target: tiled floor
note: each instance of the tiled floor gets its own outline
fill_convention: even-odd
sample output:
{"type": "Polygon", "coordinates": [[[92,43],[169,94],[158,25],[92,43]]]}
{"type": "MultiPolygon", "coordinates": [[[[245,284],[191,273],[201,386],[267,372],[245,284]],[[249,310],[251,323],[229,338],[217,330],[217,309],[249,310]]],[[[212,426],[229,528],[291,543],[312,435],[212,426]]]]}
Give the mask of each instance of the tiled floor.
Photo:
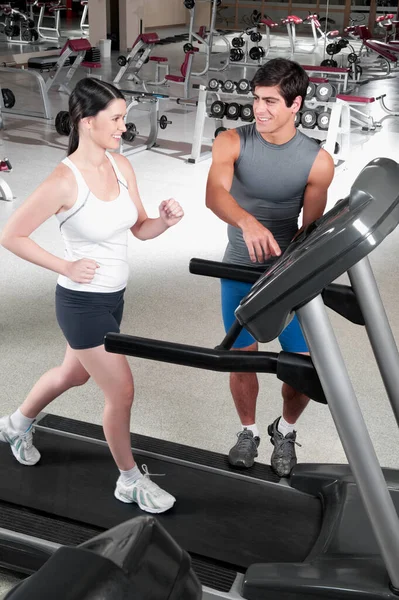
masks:
{"type": "MultiPolygon", "coordinates": [[[[143,202],[150,215],[155,217],[159,203],[165,198],[176,197],[184,207],[186,215],[181,224],[156,240],[144,244],[132,238],[129,252],[131,271],[122,332],[213,348],[223,337],[220,314],[218,282],[193,276],[188,273],[188,262],[192,256],[221,260],[226,241],[225,225],[204,207],[204,191],[210,160],[191,165],[184,160],[190,155],[196,108],[186,108],[171,100],[161,100],[161,111],[174,123],[159,133],[159,147],[131,156],[143,202]]],[[[131,359],[137,390],[131,425],[132,430],[143,434],[224,452],[233,444],[239,424],[229,392],[227,375],[135,359],[131,359]]],[[[15,410],[38,377],[63,357],[64,342],[55,320],[53,298],[56,276],[22,261],[0,248],[0,331],[1,415],[15,410]]],[[[399,466],[398,431],[364,330],[331,313],[331,319],[381,464],[395,468],[399,466]]],[[[6,176],[16,198],[12,203],[0,202],[0,228],[34,188],[48,175],[65,155],[66,139],[57,134],[53,125],[43,120],[5,114],[5,127],[0,136],[0,157],[9,156],[14,170],[6,176]]],[[[398,159],[399,118],[385,115],[376,103],[372,110],[376,119],[383,125],[373,133],[358,131],[352,135],[350,156],[337,172],[329,193],[329,208],[346,193],[362,167],[375,157],[382,156],[398,159]]],[[[327,407],[312,403],[299,422],[298,439],[302,445],[298,450],[298,460],[308,462],[345,462],[345,456],[327,407]]],[[[395,336],[399,337],[399,312],[396,300],[399,270],[397,258],[399,234],[396,230],[377,250],[371,259],[395,336]]],[[[102,398],[94,384],[90,382],[84,388],[72,389],[49,408],[50,412],[101,424],[102,398]]],[[[259,460],[268,462],[271,450],[265,428],[281,411],[280,385],[273,377],[262,375],[257,418],[262,435],[259,460]]],[[[20,71],[0,78],[1,82],[14,90],[17,98],[16,108],[37,106],[37,96],[20,71]]],[[[387,105],[399,110],[399,86],[395,73],[392,78],[369,83],[360,88],[361,95],[386,93],[387,105]]],[[[62,246],[55,219],[50,219],[33,235],[36,241],[55,254],[62,255],[62,246]]],[[[160,47],[158,54],[168,56],[174,73],[182,59],[181,43],[160,47]]],[[[52,91],[51,100],[54,113],[67,106],[67,96],[52,91]]],[[[102,76],[109,81],[117,69],[115,54],[111,60],[104,60],[102,76]]],[[[297,55],[298,62],[317,64],[323,56],[317,55],[297,55]]],[[[141,135],[145,136],[148,129],[147,118],[135,115],[141,135]]],[[[180,87],[163,88],[168,95],[180,96],[180,87]]],[[[3,576],[0,591],[6,590],[14,579],[3,576]]],[[[234,79],[244,74],[238,66],[227,72],[234,79]]],[[[214,124],[209,118],[206,123],[206,135],[212,136],[214,124]]],[[[272,342],[266,348],[278,351],[278,343],[272,342]]],[[[1,44],[0,55],[12,50],[1,44]]],[[[163,38],[171,32],[163,30],[160,34],[163,38]]],[[[254,70],[248,68],[246,76],[250,77],[254,70]]]]}

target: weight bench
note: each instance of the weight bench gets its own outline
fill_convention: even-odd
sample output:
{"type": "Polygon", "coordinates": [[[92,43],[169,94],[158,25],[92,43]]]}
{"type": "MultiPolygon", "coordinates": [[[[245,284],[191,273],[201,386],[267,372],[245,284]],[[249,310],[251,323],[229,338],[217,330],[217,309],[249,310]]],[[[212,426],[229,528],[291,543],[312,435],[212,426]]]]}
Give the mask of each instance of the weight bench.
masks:
{"type": "Polygon", "coordinates": [[[150,57],[155,45],[159,45],[161,41],[156,33],[147,33],[138,35],[127,57],[123,56],[118,57],[118,63],[121,67],[113,81],[116,85],[126,76],[126,80],[132,80],[136,83],[145,83],[138,74],[144,64],[151,61],[156,63],[156,72],[154,81],[148,81],[147,84],[159,85],[164,84],[166,80],[166,76],[169,72],[168,58],[162,57],[150,57]],[[161,67],[165,69],[165,77],[161,78],[160,71],[161,67]]]}
{"type": "Polygon", "coordinates": [[[46,93],[54,86],[58,86],[63,91],[69,94],[70,90],[68,86],[79,67],[87,69],[90,75],[94,69],[101,68],[102,64],[98,61],[85,61],[86,53],[92,51],[93,55],[93,49],[89,41],[85,38],[73,39],[67,41],[59,56],[29,58],[28,63],[28,69],[37,69],[41,72],[46,71],[55,71],[54,76],[48,78],[45,84],[46,93]],[[67,73],[63,73],[63,68],[69,66],[67,73]]]}
{"type": "Polygon", "coordinates": [[[351,72],[351,68],[310,65],[302,65],[304,70],[309,73],[317,73],[321,75],[326,75],[328,79],[333,81],[339,88],[342,87],[342,90],[338,91],[346,92],[348,88],[348,84],[349,76],[351,72]]]}
{"type": "Polygon", "coordinates": [[[181,66],[180,71],[181,75],[173,75],[169,74],[165,76],[166,80],[174,83],[179,84],[184,86],[184,97],[186,100],[189,96],[189,89],[193,58],[195,53],[199,51],[198,47],[193,49],[186,52],[184,61],[181,66]]]}

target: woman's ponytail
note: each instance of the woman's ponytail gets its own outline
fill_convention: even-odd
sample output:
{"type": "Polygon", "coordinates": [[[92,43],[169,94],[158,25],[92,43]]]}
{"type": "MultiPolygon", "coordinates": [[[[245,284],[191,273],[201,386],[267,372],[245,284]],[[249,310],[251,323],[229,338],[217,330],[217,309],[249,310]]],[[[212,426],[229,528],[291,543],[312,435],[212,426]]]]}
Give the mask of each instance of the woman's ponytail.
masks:
{"type": "Polygon", "coordinates": [[[77,150],[79,143],[79,132],[77,128],[73,126],[71,126],[70,135],[69,133],[68,149],[67,154],[68,156],[77,150]]]}

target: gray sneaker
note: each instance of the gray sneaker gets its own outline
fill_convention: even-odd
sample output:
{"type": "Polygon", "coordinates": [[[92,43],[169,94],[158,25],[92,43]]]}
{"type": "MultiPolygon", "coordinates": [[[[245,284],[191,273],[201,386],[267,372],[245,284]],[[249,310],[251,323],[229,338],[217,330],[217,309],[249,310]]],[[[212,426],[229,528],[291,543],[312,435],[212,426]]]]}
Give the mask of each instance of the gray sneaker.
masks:
{"type": "Polygon", "coordinates": [[[292,469],[297,463],[297,459],[295,449],[295,445],[301,446],[296,440],[296,431],[289,433],[284,437],[278,430],[279,416],[268,428],[268,433],[270,437],[270,441],[275,446],[271,458],[271,467],[279,477],[289,477],[292,469]]]}
{"type": "Polygon", "coordinates": [[[257,449],[261,440],[258,436],[254,437],[253,432],[245,428],[237,434],[237,441],[229,453],[228,458],[230,465],[240,468],[249,468],[253,466],[254,460],[258,455],[257,449]]]}

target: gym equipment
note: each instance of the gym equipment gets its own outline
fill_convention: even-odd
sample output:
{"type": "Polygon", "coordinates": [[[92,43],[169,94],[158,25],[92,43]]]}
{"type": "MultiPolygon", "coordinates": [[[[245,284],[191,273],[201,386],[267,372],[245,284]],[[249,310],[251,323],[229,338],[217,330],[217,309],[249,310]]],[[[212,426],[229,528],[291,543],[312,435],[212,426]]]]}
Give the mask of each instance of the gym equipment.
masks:
{"type": "Polygon", "coordinates": [[[222,82],[221,81],[215,78],[211,78],[208,82],[208,89],[212,91],[217,91],[222,84],[222,82]]]}
{"type": "MultiPolygon", "coordinates": [[[[399,470],[381,469],[323,302],[321,291],[339,276],[348,273],[396,420],[399,425],[399,355],[367,256],[399,225],[399,165],[393,160],[381,158],[372,161],[364,168],[351,187],[350,194],[296,237],[285,252],[256,282],[235,312],[236,322],[216,350],[114,333],[105,335],[105,349],[111,352],[194,367],[227,372],[238,369],[255,372],[265,358],[258,360],[255,352],[248,356],[229,350],[244,326],[261,343],[275,339],[296,313],[308,343],[312,363],[319,378],[311,381],[315,391],[309,396],[323,399],[316,390],[318,383],[331,412],[348,461],[349,465],[330,465],[306,464],[294,466],[289,485],[279,486],[277,497],[283,498],[288,489],[318,500],[324,511],[307,520],[308,527],[317,519],[320,533],[302,561],[276,558],[251,565],[230,597],[259,600],[268,598],[297,599],[367,598],[392,600],[399,595],[399,518],[396,510],[399,506],[399,470]]],[[[279,371],[281,357],[269,353],[270,369],[279,371]]],[[[269,551],[280,537],[269,532],[270,545],[269,551]]],[[[229,273],[229,265],[221,265],[218,273],[229,273]]],[[[275,509],[287,518],[287,514],[279,503],[275,509]]],[[[246,516],[239,519],[247,528],[246,516]]],[[[245,503],[255,510],[247,497],[245,503]]],[[[259,524],[264,520],[257,515],[259,524]]]]}
{"type": "Polygon", "coordinates": [[[228,79],[221,83],[221,88],[223,92],[231,93],[235,91],[236,85],[232,80],[231,80],[228,79]]]}
{"type": "Polygon", "coordinates": [[[240,62],[244,60],[245,56],[245,55],[244,51],[240,48],[232,48],[231,50],[230,48],[230,53],[229,57],[231,62],[240,62]]]}
{"type": "Polygon", "coordinates": [[[135,138],[138,133],[136,126],[134,123],[129,122],[127,123],[126,124],[126,130],[121,136],[124,141],[128,142],[132,142],[135,138]]]}
{"type": "Polygon", "coordinates": [[[62,0],[53,0],[50,2],[46,1],[42,2],[36,0],[33,4],[32,8],[36,6],[40,8],[37,26],[38,33],[41,38],[48,41],[57,41],[61,37],[60,26],[60,21],[61,11],[69,10],[65,4],[62,4],[62,0]],[[52,25],[48,24],[51,20],[52,25]]]}
{"type": "Polygon", "coordinates": [[[219,134],[220,133],[227,130],[227,128],[223,127],[219,127],[215,130],[214,134],[214,138],[216,138],[219,134]]]}
{"type": "Polygon", "coordinates": [[[315,127],[317,123],[317,114],[315,110],[307,109],[302,111],[301,121],[301,125],[307,129],[311,129],[315,127]]]}
{"type": "Polygon", "coordinates": [[[2,88],[1,90],[4,108],[8,109],[12,108],[15,104],[15,96],[12,91],[8,88],[2,88]]]}
{"type": "MultiPolygon", "coordinates": [[[[9,202],[13,201],[14,197],[12,191],[10,187],[3,177],[0,177],[0,200],[9,202]]],[[[12,171],[12,167],[11,163],[8,158],[3,158],[0,162],[0,172],[4,173],[8,173],[12,171]]]]}
{"type": "Polygon", "coordinates": [[[326,110],[322,110],[317,116],[317,127],[322,130],[328,130],[330,121],[330,115],[331,115],[330,111],[326,110]]]}
{"type": "Polygon", "coordinates": [[[225,114],[227,104],[223,102],[218,100],[213,102],[210,108],[210,116],[214,118],[222,118],[225,114]]]}
{"type": "Polygon", "coordinates": [[[238,81],[237,86],[237,93],[243,94],[247,94],[249,93],[251,89],[250,82],[248,79],[242,79],[238,81]]]}
{"type": "Polygon", "coordinates": [[[318,85],[317,85],[315,93],[316,98],[321,101],[328,101],[332,98],[336,96],[337,91],[335,87],[330,83],[329,82],[325,82],[318,85]]]}
{"type": "Polygon", "coordinates": [[[3,27],[7,42],[12,43],[25,44],[37,41],[39,37],[38,31],[35,27],[34,21],[27,16],[21,9],[11,6],[11,3],[0,5],[0,14],[4,17],[4,21],[0,23],[3,27]]]}
{"type": "Polygon", "coordinates": [[[352,78],[357,82],[364,69],[380,72],[387,77],[391,72],[392,66],[396,67],[397,63],[399,48],[392,44],[387,44],[378,40],[372,39],[372,35],[367,27],[363,25],[356,25],[345,28],[345,32],[355,37],[357,36],[362,42],[359,51],[355,52],[351,46],[352,51],[348,56],[348,61],[351,67],[352,78]]]}
{"type": "MultiPolygon", "coordinates": [[[[195,31],[196,25],[196,3],[192,0],[188,0],[188,7],[185,3],[186,8],[190,11],[190,15],[188,39],[188,43],[194,48],[195,41],[199,44],[203,54],[205,54],[205,65],[201,71],[192,72],[192,76],[201,77],[209,71],[223,71],[228,67],[229,63],[228,57],[230,46],[229,41],[223,33],[216,29],[216,24],[217,10],[221,3],[221,0],[205,0],[211,3],[211,10],[209,30],[207,32],[205,25],[201,27],[198,33],[195,31]],[[220,52],[213,52],[214,40],[221,40],[225,49],[220,52]],[[218,58],[220,66],[210,66],[211,58],[213,54],[218,58]]],[[[199,48],[194,49],[199,50],[199,48]]]]}
{"type": "Polygon", "coordinates": [[[83,10],[80,22],[80,30],[83,36],[84,35],[89,35],[89,28],[88,7],[88,0],[81,0],[80,4],[83,6],[83,10]]]}
{"type": "Polygon", "coordinates": [[[253,46],[249,51],[249,56],[251,60],[260,61],[265,55],[265,51],[263,47],[259,46],[253,46]]]}
{"type": "MultiPolygon", "coordinates": [[[[398,420],[397,395],[399,370],[390,367],[397,362],[397,351],[369,268],[363,260],[399,223],[398,199],[399,175],[396,162],[380,159],[371,163],[358,177],[349,196],[299,235],[266,275],[252,268],[244,269],[249,277],[262,278],[241,306],[240,323],[259,333],[260,340],[280,332],[296,306],[313,357],[262,352],[246,357],[243,352],[193,347],[114,334],[107,335],[105,349],[223,371],[238,367],[253,371],[270,371],[287,380],[305,384],[321,402],[327,398],[351,465],[297,465],[288,485],[280,485],[264,464],[242,473],[228,467],[226,456],[135,435],[131,441],[139,464],[146,460],[152,473],[165,473],[178,503],[172,511],[156,518],[192,558],[192,565],[203,586],[203,600],[272,598],[366,598],[394,600],[398,584],[399,536],[398,519],[378,464],[319,296],[323,289],[339,298],[335,304],[347,318],[346,303],[364,318],[398,420]],[[348,269],[354,291],[338,286],[329,291],[327,285],[348,269]],[[362,309],[353,307],[354,292],[362,309]]],[[[0,535],[2,564],[30,572],[38,569],[58,548],[59,542],[72,546],[104,531],[140,513],[138,507],[119,504],[112,496],[116,470],[100,426],[47,415],[36,424],[35,443],[42,452],[42,463],[35,469],[20,469],[6,444],[0,444],[0,477],[8,484],[1,487],[0,535]]],[[[394,502],[398,504],[398,471],[384,470],[394,502]]],[[[221,265],[221,275],[231,277],[229,265],[221,265]]]]}
{"type": "Polygon", "coordinates": [[[168,58],[162,57],[150,56],[156,45],[160,45],[162,41],[159,37],[157,33],[145,33],[138,36],[133,44],[131,49],[127,57],[122,55],[118,57],[117,62],[120,68],[112,83],[119,84],[125,78],[130,81],[140,84],[144,83],[150,85],[162,85],[166,83],[165,76],[169,74],[168,58]],[[149,61],[156,62],[156,71],[154,80],[150,81],[144,81],[139,75],[141,68],[149,61]],[[165,69],[162,77],[161,73],[161,69],[165,69]]]}
{"type": "Polygon", "coordinates": [[[253,106],[250,104],[244,104],[246,105],[241,105],[240,113],[240,117],[243,121],[247,122],[251,122],[254,118],[253,106]]]}
{"type": "Polygon", "coordinates": [[[216,91],[207,89],[203,84],[198,87],[199,91],[196,116],[193,139],[190,157],[187,162],[193,164],[202,160],[208,159],[211,155],[211,150],[201,151],[203,145],[212,146],[215,136],[207,138],[204,135],[205,123],[207,118],[217,119],[216,130],[224,129],[223,119],[236,120],[241,119],[244,125],[250,122],[254,119],[252,105],[249,103],[253,98],[249,96],[250,86],[250,81],[243,79],[236,83],[235,92],[224,92],[222,88],[216,91]],[[247,100],[245,104],[240,104],[243,99],[247,100]],[[243,92],[248,88],[247,95],[243,92]],[[234,98],[234,102],[230,101],[234,98]]]}
{"type": "Polygon", "coordinates": [[[39,91],[40,102],[43,107],[42,112],[33,111],[26,109],[11,110],[11,96],[7,92],[7,105],[4,112],[9,112],[52,120],[51,108],[48,94],[51,89],[58,89],[65,93],[70,94],[69,84],[79,68],[84,68],[89,74],[94,69],[101,68],[98,49],[92,47],[88,39],[82,38],[67,40],[59,55],[42,56],[28,59],[28,69],[20,69],[9,67],[0,67],[0,82],[2,73],[13,74],[18,80],[22,77],[27,77],[31,80],[30,85],[32,89],[39,91]],[[48,71],[47,79],[45,80],[42,73],[48,71]]]}
{"type": "Polygon", "coordinates": [[[181,549],[154,517],[141,516],[131,520],[99,535],[75,548],[61,547],[35,575],[13,588],[6,596],[7,600],[24,600],[38,598],[44,600],[89,600],[97,597],[103,600],[135,600],[139,597],[155,600],[177,600],[181,598],[188,600],[201,600],[201,586],[191,567],[191,561],[189,555],[181,549]]]}
{"type": "Polygon", "coordinates": [[[234,120],[238,120],[241,114],[241,108],[239,103],[233,102],[232,103],[226,104],[225,114],[224,115],[227,119],[234,120]]]}

